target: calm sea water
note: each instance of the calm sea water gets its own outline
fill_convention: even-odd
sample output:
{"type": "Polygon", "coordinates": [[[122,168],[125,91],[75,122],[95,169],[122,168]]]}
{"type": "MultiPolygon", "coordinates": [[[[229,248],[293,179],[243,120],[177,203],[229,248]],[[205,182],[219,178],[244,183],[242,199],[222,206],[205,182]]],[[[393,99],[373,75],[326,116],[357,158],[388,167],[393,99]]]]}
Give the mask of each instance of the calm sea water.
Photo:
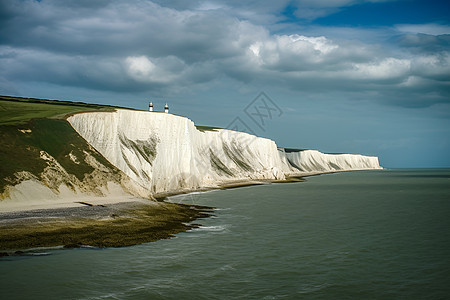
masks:
{"type": "Polygon", "coordinates": [[[250,187],[174,197],[173,202],[192,203],[217,207],[215,217],[199,221],[202,227],[186,233],[178,234],[175,238],[127,248],[95,250],[84,249],[68,250],[51,250],[48,256],[35,257],[3,258],[0,262],[0,299],[7,299],[398,299],[450,299],[450,170],[441,170],[391,170],[343,173],[309,178],[307,182],[250,187]]]}

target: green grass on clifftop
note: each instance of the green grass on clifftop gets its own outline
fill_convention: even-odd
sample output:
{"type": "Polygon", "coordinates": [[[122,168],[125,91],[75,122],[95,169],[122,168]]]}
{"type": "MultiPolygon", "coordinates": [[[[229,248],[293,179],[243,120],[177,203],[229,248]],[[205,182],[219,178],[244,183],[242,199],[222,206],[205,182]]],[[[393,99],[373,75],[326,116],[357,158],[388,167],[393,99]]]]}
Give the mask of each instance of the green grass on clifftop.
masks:
{"type": "Polygon", "coordinates": [[[0,96],[0,125],[13,125],[22,124],[32,119],[45,118],[49,118],[64,119],[66,115],[86,111],[113,111],[117,107],[102,105],[91,104],[79,102],[48,100],[29,98],[24,98],[5,96],[0,96]]]}

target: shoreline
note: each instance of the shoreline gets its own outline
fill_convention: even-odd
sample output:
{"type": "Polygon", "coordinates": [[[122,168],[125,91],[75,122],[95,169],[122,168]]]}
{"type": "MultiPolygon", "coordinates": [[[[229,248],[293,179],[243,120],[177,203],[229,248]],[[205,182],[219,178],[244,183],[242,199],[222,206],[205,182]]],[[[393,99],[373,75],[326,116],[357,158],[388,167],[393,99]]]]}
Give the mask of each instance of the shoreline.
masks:
{"type": "Polygon", "coordinates": [[[286,180],[260,179],[246,179],[234,180],[219,182],[217,185],[209,187],[204,187],[196,189],[188,189],[172,191],[173,192],[158,193],[153,195],[156,201],[162,202],[169,197],[185,194],[195,193],[200,192],[205,192],[215,190],[222,190],[243,187],[259,185],[265,185],[275,183],[290,183],[301,182],[305,181],[304,177],[308,177],[326,174],[330,174],[345,171],[334,171],[330,172],[310,172],[292,173],[286,174],[286,180]]]}
{"type": "Polygon", "coordinates": [[[40,201],[42,202],[34,201],[30,202],[26,201],[20,202],[16,202],[9,200],[0,201],[0,216],[4,213],[13,213],[31,211],[40,210],[63,209],[74,208],[88,206],[100,206],[136,202],[140,202],[144,203],[151,202],[150,200],[123,193],[113,194],[105,196],[91,196],[81,195],[77,198],[76,195],[71,195],[70,197],[54,200],[40,201]]]}
{"type": "Polygon", "coordinates": [[[63,246],[65,248],[95,247],[97,248],[130,246],[170,238],[175,234],[199,227],[192,221],[212,216],[213,211],[212,207],[148,201],[148,203],[137,201],[102,205],[30,210],[26,211],[0,212],[0,256],[13,256],[17,251],[22,252],[35,248],[63,246]]]}
{"type": "Polygon", "coordinates": [[[275,183],[292,183],[306,181],[305,177],[336,173],[346,171],[334,171],[332,172],[307,172],[287,174],[286,180],[233,180],[220,183],[216,186],[189,190],[181,190],[154,195],[156,201],[132,196],[86,197],[53,203],[44,203],[40,205],[34,205],[25,209],[23,204],[9,206],[9,209],[0,211],[0,257],[14,255],[16,250],[21,256],[24,250],[43,247],[56,247],[61,246],[65,248],[96,247],[100,248],[109,247],[121,247],[135,245],[173,237],[177,233],[184,232],[199,226],[191,222],[214,215],[212,207],[182,204],[165,201],[169,197],[185,194],[237,188],[258,185],[265,185],[275,183]]]}
{"type": "MultiPolygon", "coordinates": [[[[170,238],[175,234],[199,227],[192,221],[213,216],[213,207],[182,204],[165,201],[169,197],[184,194],[228,189],[249,186],[276,183],[280,181],[260,180],[234,180],[221,183],[215,187],[190,190],[182,190],[154,195],[156,201],[132,196],[126,197],[122,195],[103,197],[82,197],[78,199],[72,198],[65,201],[27,205],[27,203],[7,203],[0,212],[0,257],[27,255],[28,251],[38,248],[60,247],[65,248],[77,248],[94,247],[98,248],[130,246],[170,238]]],[[[302,180],[294,179],[281,182],[297,182],[302,180]]]]}

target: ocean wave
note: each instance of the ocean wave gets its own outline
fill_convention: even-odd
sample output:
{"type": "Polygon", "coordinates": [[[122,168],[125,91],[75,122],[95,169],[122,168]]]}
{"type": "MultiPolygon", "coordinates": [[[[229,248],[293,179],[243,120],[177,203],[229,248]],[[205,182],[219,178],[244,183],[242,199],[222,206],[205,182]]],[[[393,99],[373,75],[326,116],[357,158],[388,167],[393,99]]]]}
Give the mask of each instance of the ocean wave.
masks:
{"type": "Polygon", "coordinates": [[[215,232],[219,232],[223,231],[227,229],[227,226],[225,225],[219,225],[215,226],[200,226],[196,228],[193,229],[193,231],[206,231],[215,232]]]}

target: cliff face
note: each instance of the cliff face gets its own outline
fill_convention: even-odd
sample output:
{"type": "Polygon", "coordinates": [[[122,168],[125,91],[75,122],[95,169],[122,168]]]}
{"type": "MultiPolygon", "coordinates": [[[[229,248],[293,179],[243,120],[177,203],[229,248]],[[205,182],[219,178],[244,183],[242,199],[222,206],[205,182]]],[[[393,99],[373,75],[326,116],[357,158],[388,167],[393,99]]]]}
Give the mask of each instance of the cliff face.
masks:
{"type": "Polygon", "coordinates": [[[375,169],[382,169],[379,164],[378,157],[374,157],[351,154],[325,154],[315,150],[304,150],[302,151],[286,153],[286,156],[291,165],[304,172],[323,172],[346,171],[354,170],[375,169]]]}
{"type": "Polygon", "coordinates": [[[358,155],[337,155],[323,154],[317,151],[303,151],[286,153],[282,150],[277,149],[277,145],[271,140],[244,133],[222,129],[199,131],[192,121],[186,118],[174,115],[156,112],[119,110],[114,112],[83,113],[71,116],[68,120],[81,136],[115,166],[126,174],[136,183],[135,192],[145,197],[160,193],[175,192],[181,190],[215,186],[220,182],[255,179],[283,180],[287,174],[300,174],[304,172],[321,172],[362,169],[380,169],[377,158],[358,155]]]}
{"type": "Polygon", "coordinates": [[[271,140],[240,132],[223,129],[213,129],[199,130],[192,121],[184,117],[164,113],[126,110],[120,110],[109,112],[90,112],[75,114],[66,120],[34,119],[18,125],[0,125],[0,135],[7,143],[1,150],[2,165],[0,181],[0,199],[2,204],[28,208],[45,203],[71,203],[83,201],[93,201],[134,199],[131,195],[149,198],[203,188],[212,188],[237,181],[260,180],[283,180],[290,176],[300,176],[312,173],[370,169],[380,169],[378,158],[359,155],[342,154],[338,155],[324,154],[314,150],[294,151],[280,148],[271,140]]]}
{"type": "Polygon", "coordinates": [[[170,192],[185,189],[191,189],[216,186],[218,182],[233,180],[254,179],[284,179],[284,173],[295,171],[277,149],[276,144],[271,140],[240,132],[221,129],[209,131],[201,131],[197,129],[192,121],[186,118],[169,114],[154,112],[141,112],[122,110],[111,113],[85,113],[72,116],[68,120],[76,130],[83,137],[106,158],[136,182],[141,187],[140,194],[144,196],[150,194],[170,192]]]}

